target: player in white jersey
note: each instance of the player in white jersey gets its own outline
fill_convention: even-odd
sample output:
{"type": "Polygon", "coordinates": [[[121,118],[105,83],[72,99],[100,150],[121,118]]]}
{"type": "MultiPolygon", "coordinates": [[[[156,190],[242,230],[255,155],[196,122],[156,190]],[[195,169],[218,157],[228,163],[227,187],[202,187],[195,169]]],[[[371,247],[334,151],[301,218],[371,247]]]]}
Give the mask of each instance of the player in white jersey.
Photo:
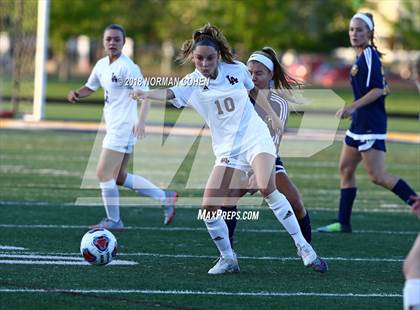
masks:
{"type": "Polygon", "coordinates": [[[231,247],[228,236],[228,229],[222,217],[215,215],[222,202],[228,198],[239,183],[235,184],[245,171],[254,170],[257,187],[278,219],[292,237],[306,266],[319,265],[321,261],[303,236],[291,207],[285,196],[278,192],[275,185],[274,165],[276,156],[276,150],[267,126],[257,114],[248,96],[248,90],[253,95],[257,102],[271,117],[272,130],[278,131],[282,127],[279,118],[263,96],[259,96],[245,65],[234,60],[227,41],[219,29],[208,24],[193,33],[192,39],[185,42],[182,48],[182,60],[191,59],[195,66],[195,71],[184,78],[187,82],[173,88],[148,91],[134,91],[133,98],[173,100],[176,107],[191,106],[204,118],[211,131],[213,149],[217,160],[207,182],[202,203],[203,213],[209,215],[204,220],[208,230],[220,253],[220,257],[215,266],[208,271],[209,274],[220,274],[240,271],[237,259],[231,247]],[[209,78],[208,85],[200,86],[188,82],[198,78],[209,78]]]}
{"type": "Polygon", "coordinates": [[[113,230],[122,230],[124,226],[120,218],[118,185],[132,189],[142,195],[149,196],[162,203],[164,211],[164,224],[169,224],[174,217],[175,211],[176,193],[162,190],[143,177],[127,173],[127,167],[131,153],[138,137],[142,138],[145,134],[145,120],[149,107],[149,102],[144,102],[141,108],[139,121],[137,115],[137,101],[129,97],[129,92],[133,90],[133,86],[147,91],[148,87],[143,87],[140,82],[144,79],[138,66],[128,57],[121,52],[125,41],[125,31],[121,25],[111,24],[104,30],[103,43],[107,56],[99,60],[92,71],[86,84],[76,91],[72,90],[68,94],[67,99],[71,102],[76,102],[81,98],[86,97],[101,87],[104,89],[104,117],[106,125],[106,135],[103,141],[102,149],[97,167],[97,176],[99,180],[103,201],[107,216],[98,224],[91,227],[100,227],[113,230]]]}

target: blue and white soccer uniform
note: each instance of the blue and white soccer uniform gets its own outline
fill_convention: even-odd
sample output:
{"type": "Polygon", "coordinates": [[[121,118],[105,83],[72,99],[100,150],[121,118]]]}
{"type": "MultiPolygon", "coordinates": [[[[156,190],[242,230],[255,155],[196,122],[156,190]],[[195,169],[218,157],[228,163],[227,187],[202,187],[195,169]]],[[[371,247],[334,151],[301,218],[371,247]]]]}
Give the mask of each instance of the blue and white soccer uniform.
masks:
{"type": "Polygon", "coordinates": [[[138,81],[143,81],[143,77],[139,67],[126,55],[121,54],[119,58],[111,63],[108,56],[103,58],[98,61],[93,69],[85,86],[95,92],[101,86],[104,90],[104,118],[106,125],[106,135],[103,141],[103,148],[112,150],[123,153],[131,153],[137,139],[136,138],[133,131],[138,120],[137,105],[137,101],[131,98],[129,94],[133,89],[147,91],[148,87],[143,85],[138,81]],[[136,81],[136,83],[128,84],[129,81],[136,81]]]}
{"type": "MultiPolygon", "coordinates": [[[[282,124],[285,129],[289,113],[289,108],[287,100],[282,97],[274,91],[270,90],[267,98],[271,106],[274,111],[279,117],[282,124]]],[[[267,124],[270,131],[270,134],[277,148],[277,156],[275,164],[275,173],[286,173],[286,171],[280,156],[278,148],[280,143],[280,138],[272,128],[269,122],[270,117],[265,110],[258,105],[256,105],[252,99],[251,100],[254,104],[256,112],[267,124]]]]}
{"type": "MultiPolygon", "coordinates": [[[[181,85],[170,88],[175,95],[174,106],[179,107],[190,106],[196,110],[203,118],[211,131],[213,151],[216,157],[215,165],[227,166],[245,171],[250,171],[252,162],[256,155],[262,153],[269,153],[276,157],[276,151],[267,126],[257,114],[248,96],[248,90],[255,88],[246,66],[240,62],[229,64],[223,62],[219,64],[217,78],[210,80],[207,86],[185,86],[181,85]]],[[[202,75],[197,69],[192,73],[186,76],[183,80],[192,80],[203,79],[202,75]]]]}
{"type": "Polygon", "coordinates": [[[350,74],[351,83],[354,95],[354,99],[357,100],[365,95],[371,90],[375,88],[384,89],[384,94],[374,101],[357,109],[352,115],[352,121],[350,127],[346,132],[345,143],[352,147],[358,148],[359,151],[366,151],[372,148],[386,152],[385,144],[387,125],[387,117],[385,109],[385,98],[387,90],[387,85],[384,76],[380,59],[376,50],[369,45],[357,58],[355,63],[352,68],[350,74]]]}

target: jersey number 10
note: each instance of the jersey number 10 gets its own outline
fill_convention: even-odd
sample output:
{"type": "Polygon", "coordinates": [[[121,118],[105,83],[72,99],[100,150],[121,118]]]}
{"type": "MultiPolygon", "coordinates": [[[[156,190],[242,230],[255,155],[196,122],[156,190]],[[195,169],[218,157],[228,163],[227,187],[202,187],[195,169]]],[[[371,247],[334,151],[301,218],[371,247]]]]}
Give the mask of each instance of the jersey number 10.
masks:
{"type": "MultiPolygon", "coordinates": [[[[225,109],[227,112],[231,112],[235,110],[235,107],[233,99],[230,97],[228,97],[223,100],[223,101],[225,109]]],[[[215,104],[217,108],[219,116],[220,115],[224,114],[224,112],[220,103],[218,99],[217,101],[216,99],[215,104]]]]}

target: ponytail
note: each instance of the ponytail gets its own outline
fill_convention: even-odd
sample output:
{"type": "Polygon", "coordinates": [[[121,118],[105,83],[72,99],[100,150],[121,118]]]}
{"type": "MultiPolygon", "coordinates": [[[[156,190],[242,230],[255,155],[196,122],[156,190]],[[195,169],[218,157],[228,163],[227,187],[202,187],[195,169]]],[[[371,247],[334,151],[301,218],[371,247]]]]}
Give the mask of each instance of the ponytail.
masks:
{"type": "Polygon", "coordinates": [[[300,88],[302,85],[302,83],[295,79],[291,77],[283,67],[279,61],[276,53],[274,49],[270,47],[264,47],[261,51],[262,54],[267,57],[272,61],[274,66],[273,71],[273,80],[275,89],[286,89],[290,90],[296,87],[300,88]]]}
{"type": "MultiPolygon", "coordinates": [[[[370,42],[371,40],[371,46],[375,49],[378,54],[380,58],[385,54],[381,52],[380,52],[377,47],[375,43],[374,30],[376,29],[373,27],[373,29],[371,31],[372,35],[371,36],[370,42]]],[[[374,26],[373,14],[372,16],[372,14],[367,12],[368,13],[362,13],[365,15],[372,21],[373,26],[374,26]]]]}
{"type": "Polygon", "coordinates": [[[201,45],[210,46],[214,48],[218,52],[219,52],[222,59],[225,63],[234,63],[234,58],[231,49],[227,40],[221,31],[216,27],[208,23],[202,27],[194,32],[191,39],[184,42],[181,49],[181,53],[178,60],[184,63],[188,60],[191,60],[193,51],[196,47],[201,45]]]}

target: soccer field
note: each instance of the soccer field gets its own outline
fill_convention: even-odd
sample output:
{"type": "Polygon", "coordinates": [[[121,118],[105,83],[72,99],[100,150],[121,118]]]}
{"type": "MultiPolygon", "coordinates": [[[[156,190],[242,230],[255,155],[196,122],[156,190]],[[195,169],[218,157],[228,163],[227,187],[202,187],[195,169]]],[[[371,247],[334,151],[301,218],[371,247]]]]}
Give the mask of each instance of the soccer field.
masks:
{"type": "MultiPolygon", "coordinates": [[[[170,309],[205,309],[209,308],[242,309],[401,309],[404,279],[401,271],[403,260],[417,235],[420,222],[409,213],[409,208],[391,193],[372,184],[363,169],[358,170],[358,183],[359,191],[354,210],[352,234],[325,234],[313,233],[313,244],[318,253],[327,259],[331,270],[325,274],[319,274],[303,267],[290,238],[266,206],[255,206],[248,210],[259,211],[259,220],[238,221],[235,249],[238,255],[241,273],[232,275],[212,276],[206,275],[218,253],[202,221],[196,220],[199,206],[188,204],[179,206],[176,217],[170,226],[162,226],[162,212],[159,207],[130,205],[122,208],[122,218],[128,229],[115,233],[119,243],[119,253],[113,263],[104,267],[91,266],[84,262],[79,252],[80,239],[87,230],[87,226],[96,222],[104,215],[103,207],[95,205],[74,205],[79,197],[99,197],[99,189],[80,189],[96,134],[75,132],[0,130],[0,308],[41,309],[79,308],[170,309]]],[[[335,218],[338,203],[339,185],[337,166],[341,142],[335,142],[332,146],[310,158],[286,158],[285,163],[289,174],[301,191],[311,217],[313,230],[335,218]]],[[[404,177],[415,189],[420,189],[420,149],[419,144],[387,143],[387,161],[389,173],[404,177]]],[[[185,189],[184,175],[178,172],[169,185],[184,197],[201,197],[201,189],[185,189]]],[[[165,180],[159,180],[159,170],[144,165],[139,171],[161,185],[166,184],[165,180]]],[[[176,150],[167,149],[157,161],[162,161],[162,168],[174,157],[176,150]]],[[[122,191],[122,198],[135,198],[134,193],[122,191]]]]}

